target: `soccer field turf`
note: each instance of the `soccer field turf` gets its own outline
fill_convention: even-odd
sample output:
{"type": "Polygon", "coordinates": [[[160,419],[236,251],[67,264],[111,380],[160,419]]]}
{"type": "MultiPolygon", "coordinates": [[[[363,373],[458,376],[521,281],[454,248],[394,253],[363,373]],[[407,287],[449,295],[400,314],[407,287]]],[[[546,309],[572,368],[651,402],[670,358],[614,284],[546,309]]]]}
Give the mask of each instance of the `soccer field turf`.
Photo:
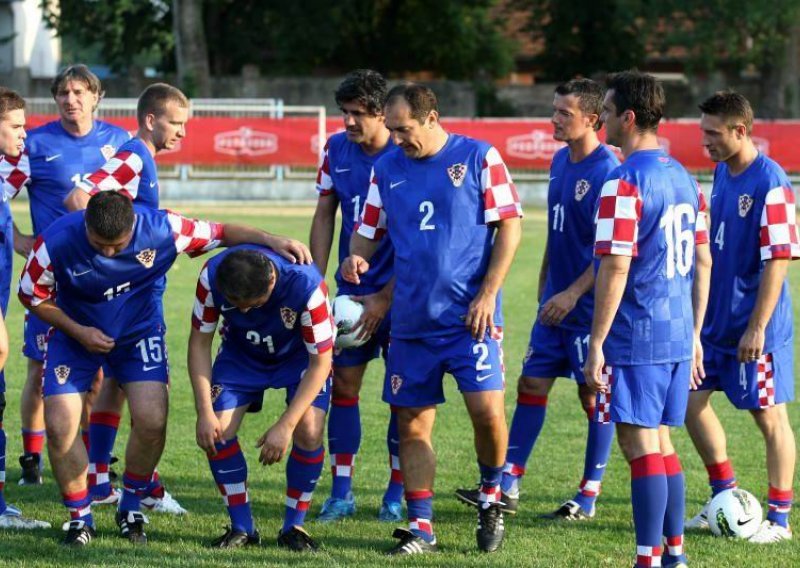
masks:
{"type": "MultiPolygon", "coordinates": [[[[441,407],[434,436],[438,462],[434,508],[435,526],[442,553],[393,561],[381,554],[393,544],[392,525],[381,524],[375,518],[389,473],[385,437],[388,409],[380,400],[383,364],[376,361],[369,369],[360,399],[364,434],[355,472],[356,517],[338,524],[318,524],[313,521],[330,489],[330,471],[326,463],[308,518],[307,529],[323,547],[318,555],[301,556],[275,547],[283,511],[285,462],[268,468],[258,465],[255,441],[282,411],[283,391],[270,391],[262,413],[248,415],[239,437],[250,467],[250,495],[255,519],[264,543],[259,547],[233,551],[208,549],[207,542],[220,535],[229,520],[202,451],[195,445],[195,412],[186,366],[186,347],[196,280],[204,259],[180,258],[170,273],[165,302],[171,360],[171,408],[166,448],[159,469],[168,490],[191,512],[184,518],[151,513],[147,547],[135,548],[117,536],[112,507],[95,507],[98,536],[84,551],[61,548],[61,524],[68,518],[48,465],[42,487],[18,487],[20,449],[19,396],[26,365],[20,353],[23,309],[13,295],[8,320],[12,354],[7,365],[8,401],[4,426],[8,435],[6,500],[21,507],[26,515],[52,522],[52,530],[29,532],[0,532],[0,566],[181,566],[304,565],[353,566],[383,565],[438,566],[629,566],[633,563],[634,539],[629,493],[629,470],[615,445],[598,502],[597,518],[587,523],[553,524],[536,518],[573,495],[582,473],[586,423],[572,381],[560,379],[551,395],[547,420],[523,481],[521,507],[517,517],[506,517],[506,539],[501,551],[490,555],[479,553],[475,545],[475,511],[456,502],[451,493],[458,487],[474,485],[478,475],[468,417],[452,380],[446,379],[448,403],[441,407]]],[[[514,408],[516,383],[536,307],[536,286],[545,232],[544,211],[529,211],[524,224],[524,239],[504,290],[505,352],[508,386],[506,400],[509,423],[514,408]]],[[[800,566],[800,541],[763,546],[714,538],[707,532],[689,532],[685,541],[692,566],[800,566]]],[[[763,442],[748,414],[734,411],[721,393],[714,402],[728,433],[729,452],[741,486],[755,494],[766,508],[766,479],[763,442]]],[[[190,215],[224,221],[247,223],[307,241],[312,210],[308,208],[174,204],[171,208],[190,215]]],[[[697,513],[708,493],[706,472],[684,430],[673,435],[687,478],[687,515],[697,513]]],[[[128,428],[124,418],[114,453],[123,457],[128,428]]],[[[22,230],[30,229],[25,207],[14,209],[22,230]]],[[[790,273],[797,306],[800,272],[795,267],[790,273]]],[[[800,423],[800,413],[794,403],[789,409],[796,432],[800,423]]],[[[18,275],[22,259],[17,257],[15,270],[18,275]]]]}

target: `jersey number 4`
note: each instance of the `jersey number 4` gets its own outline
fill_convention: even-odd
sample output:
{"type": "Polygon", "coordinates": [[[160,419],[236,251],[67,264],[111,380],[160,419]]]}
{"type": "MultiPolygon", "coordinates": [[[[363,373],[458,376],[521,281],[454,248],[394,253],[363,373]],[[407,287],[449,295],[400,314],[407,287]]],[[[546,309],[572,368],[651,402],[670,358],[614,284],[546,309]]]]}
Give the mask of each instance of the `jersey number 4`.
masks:
{"type": "Polygon", "coordinates": [[[694,233],[693,228],[696,214],[694,208],[689,204],[684,203],[676,205],[670,205],[660,222],[660,228],[664,230],[667,252],[667,259],[666,276],[670,279],[675,277],[676,271],[681,276],[686,276],[693,266],[694,254],[694,233]]]}

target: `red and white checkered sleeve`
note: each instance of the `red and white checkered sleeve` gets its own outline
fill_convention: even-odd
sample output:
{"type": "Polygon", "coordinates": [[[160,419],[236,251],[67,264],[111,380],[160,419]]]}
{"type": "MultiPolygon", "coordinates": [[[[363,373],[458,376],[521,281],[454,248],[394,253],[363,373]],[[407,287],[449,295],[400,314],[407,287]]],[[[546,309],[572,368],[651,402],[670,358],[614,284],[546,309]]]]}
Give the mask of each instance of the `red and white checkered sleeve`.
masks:
{"type": "Polygon", "coordinates": [[[638,225],[641,218],[642,201],[637,187],[633,184],[622,179],[614,179],[606,181],[602,188],[597,215],[595,243],[595,256],[614,255],[636,257],[638,253],[638,225]]]}
{"type": "Polygon", "coordinates": [[[16,157],[2,156],[0,159],[0,177],[2,180],[2,190],[8,198],[12,198],[16,196],[25,184],[29,182],[31,176],[28,150],[26,149],[23,153],[16,157]]]}
{"type": "Polygon", "coordinates": [[[117,153],[100,168],[85,179],[80,181],[77,186],[92,196],[101,191],[117,191],[124,194],[134,201],[137,197],[143,164],[141,157],[136,153],[126,150],[117,153]]]}
{"type": "Polygon", "coordinates": [[[791,259],[800,258],[800,247],[796,222],[795,196],[791,187],[780,186],[769,190],[766,196],[765,203],[761,216],[760,229],[760,255],[762,261],[785,258],[791,259]]]}
{"type": "Polygon", "coordinates": [[[695,228],[695,243],[696,245],[709,243],[708,226],[708,209],[707,202],[701,188],[698,183],[697,187],[699,204],[698,207],[698,213],[695,228]]]}
{"type": "Polygon", "coordinates": [[[204,266],[198,279],[192,317],[192,326],[199,331],[203,333],[213,333],[216,329],[219,318],[219,309],[215,306],[208,278],[208,267],[204,266]]]}
{"type": "Polygon", "coordinates": [[[386,232],[387,223],[387,219],[378,187],[378,180],[373,167],[370,177],[371,181],[366,201],[362,210],[359,221],[355,228],[356,232],[367,239],[374,240],[380,240],[386,232]]]}
{"type": "Polygon", "coordinates": [[[327,287],[324,280],[314,291],[308,301],[306,307],[301,316],[302,337],[309,354],[321,354],[333,348],[335,337],[335,326],[329,301],[327,287]]]}
{"type": "Polygon", "coordinates": [[[26,307],[37,306],[43,302],[56,299],[56,288],[52,265],[46,244],[41,236],[35,242],[21,275],[18,292],[19,299],[26,307]]]}
{"type": "Polygon", "coordinates": [[[334,193],[334,187],[333,180],[330,174],[329,143],[326,143],[324,148],[323,159],[321,164],[318,170],[316,182],[316,188],[320,196],[327,196],[334,193]]]}
{"type": "Polygon", "coordinates": [[[485,157],[481,173],[481,183],[484,200],[484,223],[489,223],[515,217],[523,217],[522,209],[517,191],[509,172],[500,154],[495,147],[491,147],[485,157]]]}
{"type": "Polygon", "coordinates": [[[178,254],[185,253],[196,256],[220,246],[224,233],[224,224],[187,218],[168,210],[167,217],[172,230],[176,248],[178,254]]]}

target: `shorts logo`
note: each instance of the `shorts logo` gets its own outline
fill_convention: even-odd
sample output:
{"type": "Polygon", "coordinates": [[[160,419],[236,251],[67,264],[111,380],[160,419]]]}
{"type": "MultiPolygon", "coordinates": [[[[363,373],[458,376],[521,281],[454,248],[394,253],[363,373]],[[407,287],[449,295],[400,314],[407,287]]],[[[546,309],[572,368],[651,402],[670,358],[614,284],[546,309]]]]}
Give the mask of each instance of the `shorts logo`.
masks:
{"type": "Polygon", "coordinates": [[[223,386],[216,384],[211,386],[210,394],[212,403],[216,402],[218,398],[221,394],[223,390],[223,386]]]}
{"type": "Polygon", "coordinates": [[[447,168],[447,172],[453,184],[456,189],[462,185],[466,175],[467,170],[467,166],[462,163],[456,163],[447,168]]]}
{"type": "Polygon", "coordinates": [[[46,350],[47,340],[47,334],[37,334],[35,338],[38,351],[44,352],[46,350]]]}
{"type": "Polygon", "coordinates": [[[391,389],[393,394],[396,395],[402,386],[403,380],[400,376],[395,374],[391,376],[390,381],[391,389]]]}
{"type": "Polygon", "coordinates": [[[738,205],[738,210],[740,217],[745,217],[750,210],[753,204],[753,199],[750,195],[744,194],[739,196],[738,205]]]}
{"type": "Polygon", "coordinates": [[[68,379],[71,370],[69,366],[63,365],[59,365],[54,368],[54,373],[57,381],[59,385],[64,385],[68,379]]]}
{"type": "Polygon", "coordinates": [[[297,312],[288,307],[281,307],[280,312],[281,317],[285,327],[288,329],[293,329],[295,325],[297,316],[297,312]]]}
{"type": "Polygon", "coordinates": [[[527,350],[523,360],[523,364],[527,364],[528,360],[529,361],[533,354],[533,347],[529,346],[527,350]]]}
{"type": "Polygon", "coordinates": [[[147,269],[152,268],[154,261],[156,257],[156,249],[144,249],[136,255],[136,259],[147,269]]]}
{"type": "Polygon", "coordinates": [[[581,179],[576,183],[575,188],[575,200],[580,201],[584,198],[589,191],[591,187],[591,185],[589,181],[585,179],[581,179]]]}
{"type": "Polygon", "coordinates": [[[101,147],[100,150],[101,153],[106,160],[110,160],[116,152],[116,150],[112,145],[108,145],[108,144],[101,147]]]}

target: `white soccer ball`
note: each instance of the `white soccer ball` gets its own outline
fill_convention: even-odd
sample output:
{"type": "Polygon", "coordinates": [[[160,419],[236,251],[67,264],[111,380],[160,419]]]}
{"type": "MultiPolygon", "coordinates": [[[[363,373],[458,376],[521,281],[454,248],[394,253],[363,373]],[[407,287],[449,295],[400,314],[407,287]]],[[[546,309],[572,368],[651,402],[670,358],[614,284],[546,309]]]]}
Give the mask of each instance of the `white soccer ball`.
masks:
{"type": "Polygon", "coordinates": [[[723,491],[716,495],[711,501],[708,508],[708,521],[710,529],[714,535],[735,538],[748,539],[757,531],[762,522],[762,507],[758,500],[750,493],[744,490],[736,488],[723,491]]]}
{"type": "Polygon", "coordinates": [[[364,310],[363,304],[353,301],[349,295],[341,295],[336,297],[333,303],[333,315],[337,330],[337,336],[335,342],[335,347],[339,349],[344,349],[358,347],[369,341],[369,337],[358,339],[357,336],[360,332],[360,328],[355,327],[364,310]]]}

